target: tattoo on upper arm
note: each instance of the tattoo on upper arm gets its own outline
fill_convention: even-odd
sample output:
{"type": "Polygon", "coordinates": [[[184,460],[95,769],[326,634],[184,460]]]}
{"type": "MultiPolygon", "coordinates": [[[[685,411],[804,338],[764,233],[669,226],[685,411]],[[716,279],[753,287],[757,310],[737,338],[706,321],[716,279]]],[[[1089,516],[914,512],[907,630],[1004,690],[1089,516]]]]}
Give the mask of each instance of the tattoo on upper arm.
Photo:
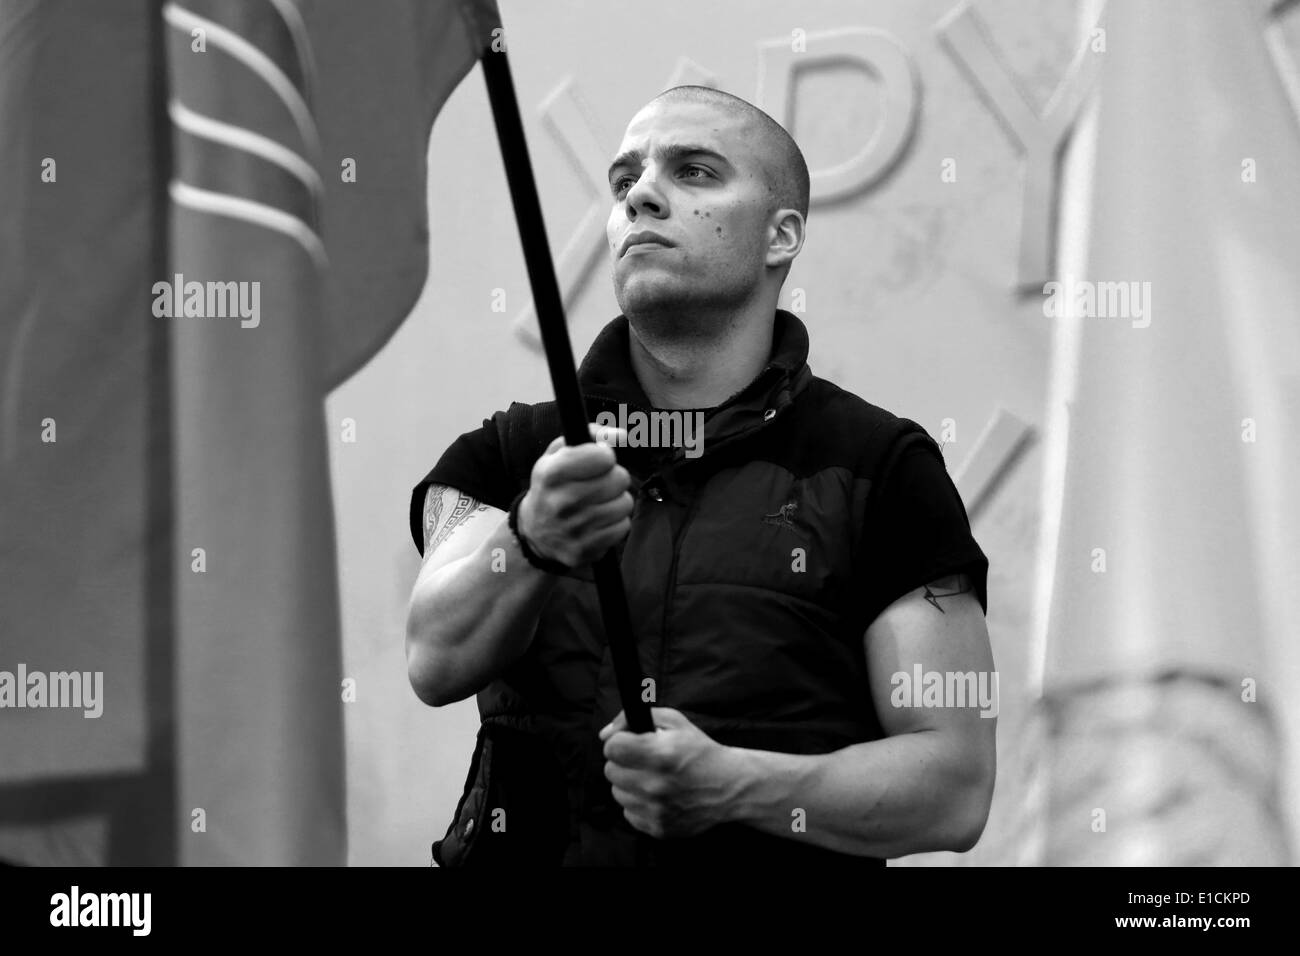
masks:
{"type": "Polygon", "coordinates": [[[973,584],[969,576],[965,574],[958,574],[939,579],[924,586],[924,599],[931,604],[942,613],[946,613],[939,600],[974,591],[973,584]]]}
{"type": "Polygon", "coordinates": [[[426,557],[440,546],[460,527],[475,516],[488,510],[488,506],[471,496],[441,484],[431,484],[427,490],[424,511],[424,532],[426,557]],[[452,492],[456,494],[455,501],[448,510],[447,506],[452,492]]]}

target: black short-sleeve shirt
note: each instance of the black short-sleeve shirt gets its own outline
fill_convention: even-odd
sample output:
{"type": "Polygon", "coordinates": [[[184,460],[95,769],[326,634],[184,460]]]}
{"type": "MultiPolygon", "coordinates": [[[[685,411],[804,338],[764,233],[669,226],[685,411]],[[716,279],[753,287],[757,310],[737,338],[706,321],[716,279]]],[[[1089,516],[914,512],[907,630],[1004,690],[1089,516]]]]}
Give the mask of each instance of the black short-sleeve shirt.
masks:
{"type": "Polygon", "coordinates": [[[959,573],[966,574],[982,609],[987,613],[987,585],[988,559],[974,538],[965,507],[940,455],[924,444],[916,443],[902,452],[889,474],[884,476],[879,503],[881,514],[876,535],[866,545],[869,551],[868,619],[873,619],[898,598],[937,579],[959,573]]]}
{"type": "MultiPolygon", "coordinates": [[[[900,454],[882,481],[875,530],[865,545],[868,551],[864,598],[868,622],[903,595],[940,578],[959,573],[967,574],[981,607],[987,614],[987,558],[973,536],[966,510],[941,456],[924,443],[914,443],[900,454]]],[[[427,476],[414,488],[410,505],[410,530],[418,548],[423,553],[422,509],[429,484],[447,485],[503,511],[508,509],[519,488],[504,459],[495,423],[485,419],[481,428],[462,434],[449,446],[427,476]]]]}

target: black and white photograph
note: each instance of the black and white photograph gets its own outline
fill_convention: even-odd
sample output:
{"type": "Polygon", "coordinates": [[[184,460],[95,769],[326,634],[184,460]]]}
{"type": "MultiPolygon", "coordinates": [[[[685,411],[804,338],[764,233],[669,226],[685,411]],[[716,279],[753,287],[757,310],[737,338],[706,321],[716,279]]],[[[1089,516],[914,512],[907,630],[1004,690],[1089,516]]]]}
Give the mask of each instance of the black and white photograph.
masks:
{"type": "Polygon", "coordinates": [[[1235,935],[1261,926],[1243,872],[1296,865],[1300,806],[1299,498],[1300,374],[1300,1],[1259,0],[0,0],[0,869],[8,883],[48,886],[23,922],[147,937],[173,907],[112,883],[112,872],[208,871],[215,887],[239,883],[224,868],[425,868],[435,886],[454,887],[457,870],[666,869],[708,883],[724,872],[938,893],[917,870],[980,868],[943,891],[988,895],[1032,869],[1107,880],[1071,916],[1116,936],[1157,928],[1235,935]]]}

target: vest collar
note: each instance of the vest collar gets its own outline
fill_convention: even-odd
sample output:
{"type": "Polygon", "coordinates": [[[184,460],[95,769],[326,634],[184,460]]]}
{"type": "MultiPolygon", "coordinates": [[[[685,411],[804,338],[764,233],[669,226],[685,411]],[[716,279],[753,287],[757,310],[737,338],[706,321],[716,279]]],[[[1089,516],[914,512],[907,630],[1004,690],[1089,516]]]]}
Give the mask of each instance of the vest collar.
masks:
{"type": "MultiPolygon", "coordinates": [[[[797,317],[785,310],[777,309],[774,315],[773,344],[768,363],[747,386],[724,402],[709,419],[709,425],[721,419],[735,419],[737,412],[756,412],[761,416],[770,409],[779,414],[807,384],[811,376],[807,363],[809,341],[806,327],[797,317]]],[[[577,371],[581,390],[588,398],[611,404],[625,403],[631,408],[649,411],[652,406],[637,378],[630,361],[630,324],[625,315],[619,315],[605,326],[597,336],[577,371]]]]}
{"type": "MultiPolygon", "coordinates": [[[[753,433],[781,417],[813,377],[807,362],[809,343],[806,327],[796,316],[780,308],[774,312],[773,344],[768,363],[747,386],[721,404],[705,421],[701,445],[702,458],[753,433]]],[[[586,398],[588,415],[593,418],[602,411],[615,411],[621,402],[631,410],[649,411],[653,409],[633,370],[630,359],[630,327],[626,316],[620,315],[606,325],[594,341],[578,371],[580,387],[586,398]]],[[[620,458],[634,473],[658,468],[692,465],[697,459],[687,459],[683,449],[620,448],[620,458]]]]}

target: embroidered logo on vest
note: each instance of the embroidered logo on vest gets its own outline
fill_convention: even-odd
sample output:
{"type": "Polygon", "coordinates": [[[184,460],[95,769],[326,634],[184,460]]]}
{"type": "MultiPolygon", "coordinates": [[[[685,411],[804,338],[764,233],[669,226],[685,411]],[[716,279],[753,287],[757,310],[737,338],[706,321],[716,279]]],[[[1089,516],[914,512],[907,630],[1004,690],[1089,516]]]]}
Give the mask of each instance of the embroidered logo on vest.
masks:
{"type": "Polygon", "coordinates": [[[798,508],[798,502],[792,497],[788,502],[780,507],[777,512],[766,515],[762,518],[763,523],[785,528],[804,538],[808,537],[807,531],[795,523],[795,514],[798,508]]]}

